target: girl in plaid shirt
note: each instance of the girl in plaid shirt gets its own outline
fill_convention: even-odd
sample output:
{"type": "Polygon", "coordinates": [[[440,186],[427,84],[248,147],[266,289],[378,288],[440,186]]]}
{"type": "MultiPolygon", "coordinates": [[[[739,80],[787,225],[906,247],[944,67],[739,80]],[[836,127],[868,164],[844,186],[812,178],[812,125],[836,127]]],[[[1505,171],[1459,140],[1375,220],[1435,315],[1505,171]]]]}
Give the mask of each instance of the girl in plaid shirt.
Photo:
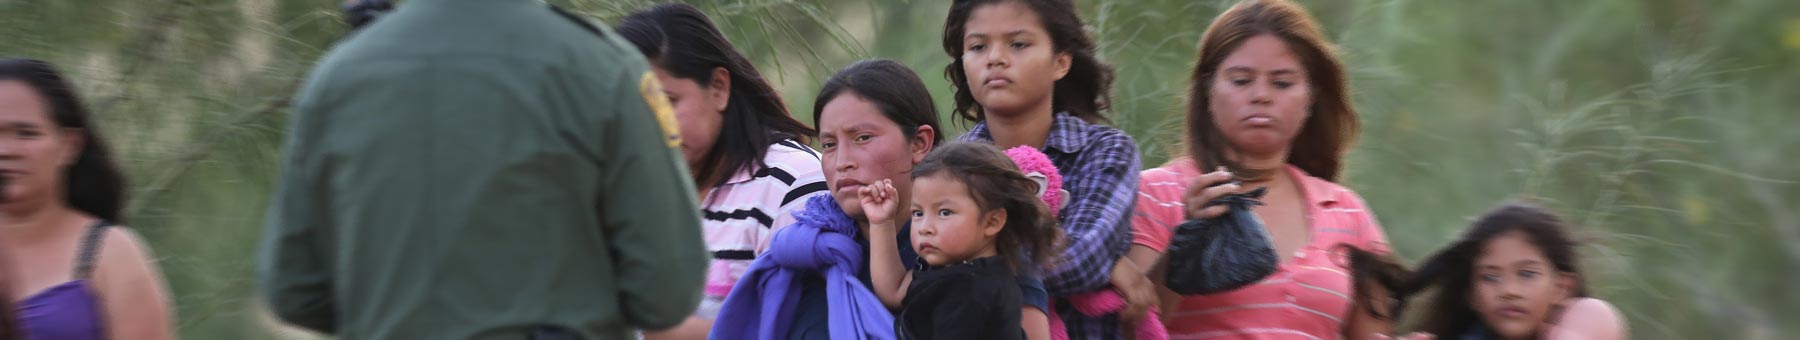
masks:
{"type": "Polygon", "coordinates": [[[1070,0],[966,0],[953,3],[946,24],[942,45],[952,60],[945,70],[955,88],[955,113],[976,125],[958,140],[993,143],[1005,149],[1027,144],[1043,151],[1061,172],[1071,196],[1069,203],[1055,213],[1066,236],[1067,248],[1057,256],[1060,264],[1048,272],[1043,281],[1053,299],[1051,307],[1067,326],[1067,334],[1073,339],[1109,339],[1121,337],[1119,313],[1090,317],[1074,309],[1064,297],[1120,286],[1139,314],[1154,299],[1154,288],[1135,266],[1121,271],[1139,275],[1119,275],[1120,282],[1113,282],[1115,266],[1132,266],[1129,261],[1121,261],[1130,242],[1130,230],[1126,218],[1134,203],[1139,161],[1134,140],[1119,130],[1105,125],[1113,70],[1095,56],[1095,45],[1083,30],[1082,22],[1070,0]]]}

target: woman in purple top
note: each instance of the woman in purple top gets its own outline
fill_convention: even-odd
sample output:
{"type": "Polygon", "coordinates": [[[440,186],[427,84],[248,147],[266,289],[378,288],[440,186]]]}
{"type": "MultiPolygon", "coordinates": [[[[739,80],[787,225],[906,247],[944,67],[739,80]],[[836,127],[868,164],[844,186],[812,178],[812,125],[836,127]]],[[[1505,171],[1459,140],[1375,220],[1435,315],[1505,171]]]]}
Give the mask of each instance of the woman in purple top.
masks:
{"type": "Polygon", "coordinates": [[[0,247],[12,261],[6,295],[17,300],[19,325],[27,339],[172,339],[172,325],[166,289],[145,245],[132,230],[117,226],[124,201],[122,176],[108,156],[106,145],[70,86],[50,64],[38,60],[4,59],[0,61],[0,176],[7,180],[0,212],[0,247]]]}

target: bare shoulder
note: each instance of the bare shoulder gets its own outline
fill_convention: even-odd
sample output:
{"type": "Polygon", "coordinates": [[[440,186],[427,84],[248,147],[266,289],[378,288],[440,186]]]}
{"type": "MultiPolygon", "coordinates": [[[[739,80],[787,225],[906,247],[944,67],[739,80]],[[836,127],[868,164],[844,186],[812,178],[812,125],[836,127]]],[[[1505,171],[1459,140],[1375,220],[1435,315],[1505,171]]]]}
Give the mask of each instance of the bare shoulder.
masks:
{"type": "Polygon", "coordinates": [[[115,260],[146,261],[150,259],[150,248],[140,235],[130,228],[121,226],[107,228],[102,237],[101,250],[98,255],[101,262],[111,262],[115,260]]]}
{"type": "Polygon", "coordinates": [[[1592,298],[1577,298],[1569,301],[1566,305],[1564,313],[1559,321],[1551,339],[1588,339],[1597,340],[1626,339],[1628,333],[1626,323],[1622,314],[1618,309],[1611,304],[1603,300],[1592,298]]]}
{"type": "Polygon", "coordinates": [[[120,338],[124,333],[135,339],[174,339],[171,299],[147,243],[132,229],[121,226],[115,226],[104,231],[94,269],[94,276],[97,293],[103,302],[108,322],[106,328],[110,338],[120,338]]]}
{"type": "Polygon", "coordinates": [[[1577,298],[1568,303],[1564,318],[1566,320],[1573,320],[1570,318],[1583,318],[1580,320],[1597,322],[1606,321],[1611,321],[1617,323],[1623,320],[1622,314],[1618,311],[1616,307],[1606,301],[1594,298],[1577,298]]]}
{"type": "Polygon", "coordinates": [[[103,284],[110,282],[141,282],[142,280],[155,278],[156,270],[149,246],[138,233],[128,227],[116,226],[108,228],[101,237],[100,248],[96,255],[94,271],[95,278],[103,284]]]}

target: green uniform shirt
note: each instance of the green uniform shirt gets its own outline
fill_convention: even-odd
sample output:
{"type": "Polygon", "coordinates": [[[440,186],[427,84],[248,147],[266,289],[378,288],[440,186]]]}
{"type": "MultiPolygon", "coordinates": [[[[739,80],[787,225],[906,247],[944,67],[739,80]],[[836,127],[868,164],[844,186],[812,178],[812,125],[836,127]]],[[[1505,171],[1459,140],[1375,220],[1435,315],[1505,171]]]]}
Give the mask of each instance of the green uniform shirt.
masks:
{"type": "Polygon", "coordinates": [[[673,145],[678,141],[667,104],[640,53],[610,32],[594,32],[535,0],[417,0],[408,2],[334,49],[313,71],[296,100],[282,168],[257,267],[262,294],[278,317],[294,324],[352,339],[522,339],[532,325],[564,326],[589,339],[625,338],[633,328],[662,329],[681,323],[697,305],[707,261],[693,187],[673,145]]]}

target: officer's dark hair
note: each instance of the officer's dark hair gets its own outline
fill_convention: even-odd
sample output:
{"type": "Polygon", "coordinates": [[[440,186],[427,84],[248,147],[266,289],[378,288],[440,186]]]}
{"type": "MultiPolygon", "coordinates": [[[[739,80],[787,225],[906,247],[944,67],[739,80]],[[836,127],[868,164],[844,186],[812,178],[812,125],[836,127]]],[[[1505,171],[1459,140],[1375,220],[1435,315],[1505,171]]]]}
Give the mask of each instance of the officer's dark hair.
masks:
{"type": "Polygon", "coordinates": [[[74,162],[64,169],[62,190],[65,194],[65,204],[74,209],[114,223],[123,223],[122,212],[125,200],[124,177],[110,156],[109,150],[100,130],[92,122],[90,113],[77,96],[72,86],[51,64],[40,60],[7,58],[0,60],[0,81],[21,81],[35,90],[48,105],[48,113],[59,129],[80,129],[85,141],[74,162]]]}
{"type": "Polygon", "coordinates": [[[730,76],[731,91],[717,141],[693,171],[696,184],[702,187],[722,185],[732,173],[739,171],[757,171],[764,167],[762,157],[772,143],[792,139],[807,144],[816,131],[811,127],[791,117],[779,95],[744,56],[732,46],[706,15],[693,6],[679,3],[665,3],[632,14],[621,21],[613,30],[636,46],[652,64],[675,77],[692,80],[704,86],[712,81],[713,70],[723,67],[730,76]]]}
{"type": "Polygon", "coordinates": [[[814,122],[818,122],[826,104],[843,94],[852,93],[872,104],[887,118],[898,125],[908,141],[913,142],[920,126],[929,126],[935,131],[931,145],[942,145],[944,130],[939,125],[939,117],[930,93],[917,75],[910,69],[898,62],[886,59],[870,59],[856,62],[842,69],[825,82],[814,103],[812,117],[814,122]]]}
{"type": "Polygon", "coordinates": [[[349,0],[341,5],[342,14],[345,22],[352,30],[364,27],[371,23],[379,17],[391,12],[394,8],[393,4],[388,0],[349,0]]]}

